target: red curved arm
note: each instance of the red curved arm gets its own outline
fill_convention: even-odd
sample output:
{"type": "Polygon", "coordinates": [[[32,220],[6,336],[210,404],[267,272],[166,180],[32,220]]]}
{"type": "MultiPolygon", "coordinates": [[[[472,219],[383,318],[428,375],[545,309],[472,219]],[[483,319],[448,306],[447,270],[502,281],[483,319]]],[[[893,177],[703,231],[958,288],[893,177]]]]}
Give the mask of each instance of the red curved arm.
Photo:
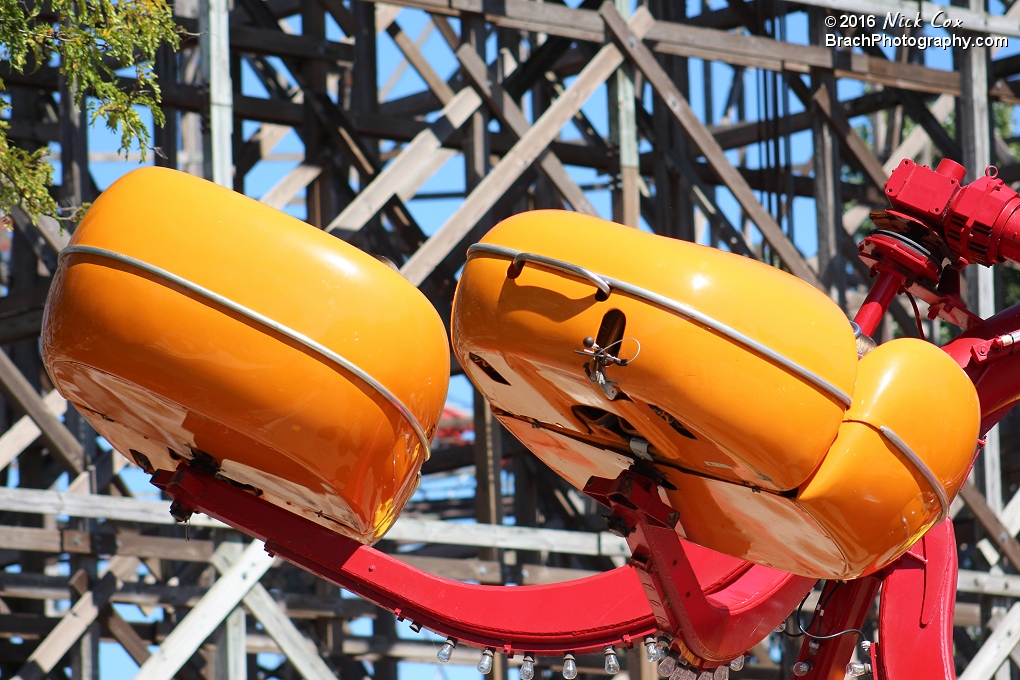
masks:
{"type": "Polygon", "coordinates": [[[674,527],[678,518],[653,490],[652,482],[631,472],[624,472],[615,480],[592,478],[585,489],[586,493],[611,509],[614,517],[632,529],[627,536],[628,543],[660,628],[677,634],[689,652],[712,666],[727,663],[760,642],[782,622],[812,588],[817,579],[790,574],[711,551],[679,540],[674,527]],[[713,565],[731,572],[715,582],[709,573],[713,565]]]}
{"type": "Polygon", "coordinates": [[[982,411],[982,434],[993,426],[1016,404],[1020,391],[1020,352],[1004,353],[998,358],[992,358],[980,362],[975,359],[974,349],[997,337],[1020,330],[1020,305],[1014,305],[965,332],[943,347],[970,376],[978,392],[982,411]]]}
{"type": "Polygon", "coordinates": [[[151,480],[185,509],[202,512],[266,542],[266,550],[430,630],[479,647],[491,647],[509,654],[527,652],[554,654],[600,651],[607,646],[630,645],[656,632],[656,623],[640,580],[630,565],[588,578],[552,585],[508,587],[467,584],[430,575],[370,547],[365,546],[270,503],[241,488],[187,467],[175,472],[160,471],[151,480]]]}

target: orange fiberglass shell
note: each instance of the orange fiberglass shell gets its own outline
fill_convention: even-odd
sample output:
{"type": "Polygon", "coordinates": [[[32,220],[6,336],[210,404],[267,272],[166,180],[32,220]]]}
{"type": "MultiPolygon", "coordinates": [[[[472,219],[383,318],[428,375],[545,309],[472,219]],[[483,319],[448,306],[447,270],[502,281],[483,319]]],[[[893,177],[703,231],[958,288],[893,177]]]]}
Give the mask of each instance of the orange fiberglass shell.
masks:
{"type": "Polygon", "coordinates": [[[180,172],[153,168],[133,171],[107,189],[89,211],[64,252],[49,296],[42,337],[44,362],[57,388],[115,448],[149,470],[172,470],[186,461],[206,467],[282,506],[362,542],[371,543],[384,534],[416,488],[419,471],[448,393],[449,351],[443,323],[427,298],[391,268],[333,236],[230,190],[180,172]]]}
{"type": "Polygon", "coordinates": [[[687,539],[714,550],[793,573],[822,578],[848,578],[871,572],[894,560],[944,514],[964,480],[976,446],[979,418],[978,395],[962,370],[938,348],[917,340],[895,340],[858,359],[853,328],[840,308],[815,288],[776,268],[715,249],[653,235],[575,213],[542,210],[509,218],[472,248],[456,293],[452,329],[456,357],[505,426],[559,474],[580,489],[593,477],[613,479],[629,467],[658,480],[664,496],[680,514],[678,529],[687,539]]]}

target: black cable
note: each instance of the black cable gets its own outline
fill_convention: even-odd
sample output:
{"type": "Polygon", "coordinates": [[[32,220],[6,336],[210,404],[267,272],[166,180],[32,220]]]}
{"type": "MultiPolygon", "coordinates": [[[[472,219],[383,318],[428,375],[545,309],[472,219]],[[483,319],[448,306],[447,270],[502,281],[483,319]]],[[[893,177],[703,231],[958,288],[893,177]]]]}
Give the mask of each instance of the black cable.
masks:
{"type": "Polygon", "coordinates": [[[919,310],[913,295],[908,292],[905,292],[910,302],[913,309],[919,335],[922,340],[926,340],[921,319],[919,310]]]}
{"type": "Polygon", "coordinates": [[[832,639],[853,633],[857,634],[861,639],[867,639],[865,634],[860,629],[849,629],[828,635],[817,635],[807,632],[813,627],[820,612],[824,611],[835,592],[844,584],[837,582],[813,613],[806,629],[801,622],[802,609],[810,593],[806,594],[797,608],[796,618],[799,632],[795,633],[791,633],[783,631],[785,635],[792,638],[803,637],[807,637],[813,640],[827,640],[832,639]]]}

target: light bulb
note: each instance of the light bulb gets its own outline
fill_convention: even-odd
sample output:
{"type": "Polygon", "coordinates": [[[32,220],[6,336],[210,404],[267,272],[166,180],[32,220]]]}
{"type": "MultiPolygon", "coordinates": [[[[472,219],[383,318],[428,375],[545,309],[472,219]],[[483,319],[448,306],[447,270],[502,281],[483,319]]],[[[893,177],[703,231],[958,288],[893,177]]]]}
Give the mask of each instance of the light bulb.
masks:
{"type": "Polygon", "coordinates": [[[644,640],[646,659],[652,663],[658,662],[662,657],[664,653],[662,649],[658,645],[657,641],[652,637],[646,637],[644,640]]]}
{"type": "Polygon", "coordinates": [[[731,661],[729,665],[731,670],[736,672],[742,670],[744,666],[744,656],[742,655],[735,658],[731,661]]]}
{"type": "Polygon", "coordinates": [[[483,650],[481,658],[477,665],[477,669],[481,674],[486,675],[492,671],[493,663],[494,650],[490,648],[487,648],[483,650]]]}
{"type": "Polygon", "coordinates": [[[871,673],[871,665],[866,663],[856,662],[849,662],[846,668],[846,677],[853,678],[860,677],[871,673]]]}
{"type": "Polygon", "coordinates": [[[657,671],[658,675],[663,678],[669,678],[672,674],[677,666],[675,657],[666,655],[658,664],[657,671]]]}
{"type": "Polygon", "coordinates": [[[799,661],[793,665],[792,672],[795,677],[802,677],[808,674],[813,669],[813,662],[809,661],[799,661]]]}
{"type": "Polygon", "coordinates": [[[456,644],[456,641],[451,638],[448,638],[436,655],[439,662],[444,664],[449,662],[456,644]]]}
{"type": "Polygon", "coordinates": [[[685,669],[680,680],[697,680],[697,674],[693,670],[689,669],[685,669]]]}
{"type": "Polygon", "coordinates": [[[570,653],[566,653],[564,656],[562,675],[565,680],[574,680],[577,676],[578,672],[574,655],[570,653]]]}
{"type": "Polygon", "coordinates": [[[721,665],[716,668],[713,673],[713,680],[729,680],[729,672],[730,670],[728,665],[721,665]]]}
{"type": "Polygon", "coordinates": [[[698,680],[712,680],[712,674],[706,671],[704,672],[703,672],[698,676],[698,680]]]}
{"type": "Polygon", "coordinates": [[[533,680],[535,673],[534,657],[530,654],[525,654],[520,671],[520,680],[533,680]]]}
{"type": "Polygon", "coordinates": [[[620,664],[614,648],[608,645],[605,649],[605,663],[604,667],[607,674],[614,675],[620,671],[620,664]]]}

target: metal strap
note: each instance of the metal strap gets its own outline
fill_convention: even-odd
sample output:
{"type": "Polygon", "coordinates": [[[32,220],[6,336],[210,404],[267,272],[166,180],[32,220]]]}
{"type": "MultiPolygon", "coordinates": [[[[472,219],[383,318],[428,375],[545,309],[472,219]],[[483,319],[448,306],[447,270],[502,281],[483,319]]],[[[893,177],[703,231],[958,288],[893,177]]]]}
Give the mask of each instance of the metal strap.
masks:
{"type": "Polygon", "coordinates": [[[712,330],[734,341],[747,349],[776,363],[825,392],[843,405],[846,410],[852,403],[851,397],[826,380],[761,343],[725,324],[685,304],[637,286],[554,259],[492,244],[479,243],[468,248],[468,259],[481,254],[488,254],[516,261],[520,258],[532,263],[558,271],[576,275],[593,283],[597,280],[608,284],[610,292],[618,291],[673,312],[680,316],[712,330]]]}
{"type": "Polygon", "coordinates": [[[72,254],[84,254],[109,259],[149,273],[180,286],[231,310],[303,345],[354,375],[373,389],[397,410],[412,428],[424,448],[426,461],[430,455],[430,447],[428,439],[421,425],[411,411],[390,391],[368,373],[341,355],[309,337],[253,310],[177,275],[138,259],[109,250],[92,246],[77,245],[64,248],[60,254],[60,261],[72,254]]]}
{"type": "Polygon", "coordinates": [[[602,277],[584,268],[568,263],[532,253],[521,252],[514,257],[508,273],[509,278],[516,279],[524,268],[524,264],[528,262],[545,266],[547,268],[556,270],[571,274],[587,280],[595,286],[602,294],[598,299],[603,300],[607,299],[611,293],[611,288],[608,282],[602,277]]]}
{"type": "Polygon", "coordinates": [[[941,505],[941,511],[938,522],[942,521],[949,515],[950,502],[944,489],[934,474],[914,451],[892,430],[886,426],[879,426],[879,430],[883,437],[889,441],[895,448],[907,458],[910,463],[925,479],[941,505]]]}

